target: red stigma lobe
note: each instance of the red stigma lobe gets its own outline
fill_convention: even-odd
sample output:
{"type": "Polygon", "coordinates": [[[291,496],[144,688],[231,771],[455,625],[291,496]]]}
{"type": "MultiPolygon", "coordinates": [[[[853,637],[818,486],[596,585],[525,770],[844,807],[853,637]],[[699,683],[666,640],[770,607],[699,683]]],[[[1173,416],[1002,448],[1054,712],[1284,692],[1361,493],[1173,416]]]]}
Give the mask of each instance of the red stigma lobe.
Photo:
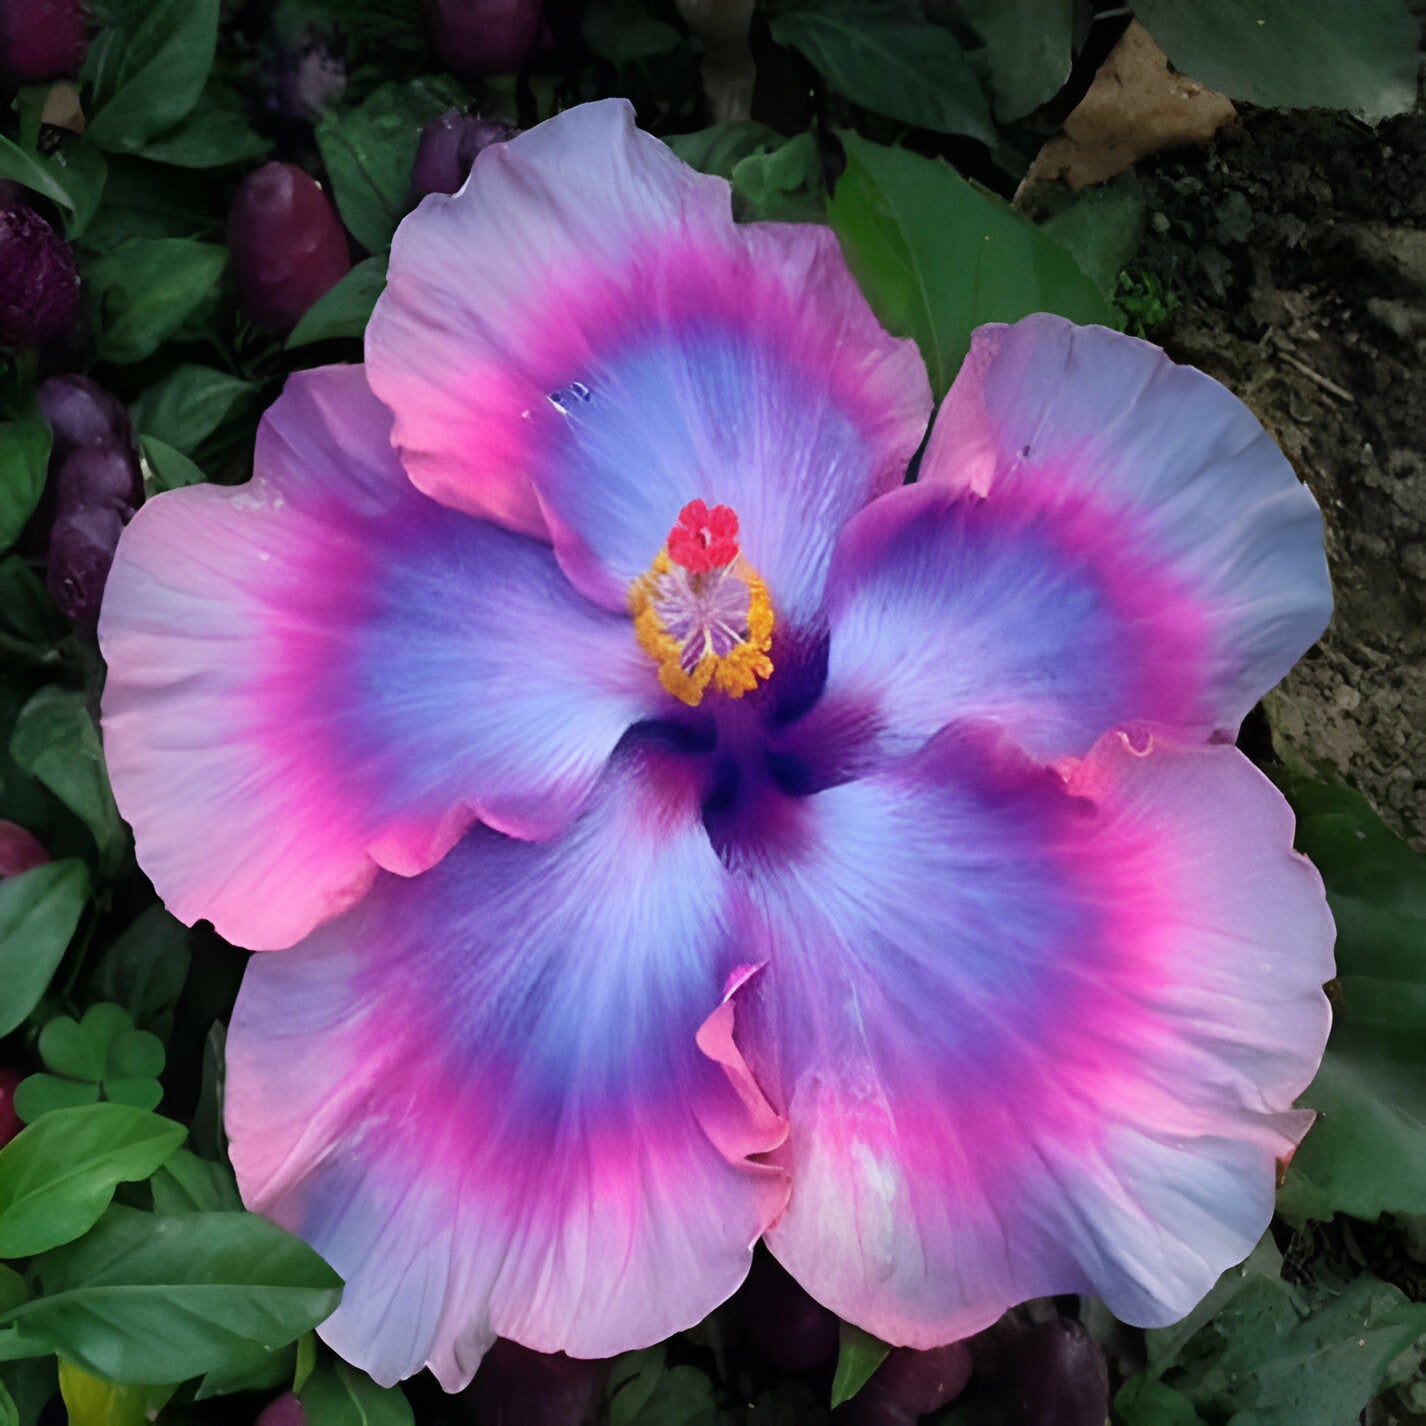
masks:
{"type": "Polygon", "coordinates": [[[717,505],[710,509],[702,499],[696,499],[683,506],[666,542],[669,559],[692,573],[702,573],[730,565],[739,555],[738,535],[739,523],[735,513],[729,506],[717,505]]]}

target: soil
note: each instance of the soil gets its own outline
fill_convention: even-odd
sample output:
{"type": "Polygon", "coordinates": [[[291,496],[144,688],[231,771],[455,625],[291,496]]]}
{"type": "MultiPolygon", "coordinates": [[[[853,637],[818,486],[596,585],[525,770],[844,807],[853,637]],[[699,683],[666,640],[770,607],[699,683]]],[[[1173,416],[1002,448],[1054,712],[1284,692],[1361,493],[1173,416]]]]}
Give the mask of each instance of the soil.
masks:
{"type": "Polygon", "coordinates": [[[1167,324],[1150,334],[1174,355],[1219,377],[1248,403],[1285,450],[1323,509],[1337,608],[1327,635],[1264,704],[1276,751],[1285,761],[1353,784],[1418,847],[1426,846],[1426,114],[1419,112],[1372,129],[1347,117],[1317,113],[1250,113],[1207,148],[1167,155],[1141,168],[1138,182],[1148,205],[1148,230],[1136,264],[1179,299],[1167,324]]]}

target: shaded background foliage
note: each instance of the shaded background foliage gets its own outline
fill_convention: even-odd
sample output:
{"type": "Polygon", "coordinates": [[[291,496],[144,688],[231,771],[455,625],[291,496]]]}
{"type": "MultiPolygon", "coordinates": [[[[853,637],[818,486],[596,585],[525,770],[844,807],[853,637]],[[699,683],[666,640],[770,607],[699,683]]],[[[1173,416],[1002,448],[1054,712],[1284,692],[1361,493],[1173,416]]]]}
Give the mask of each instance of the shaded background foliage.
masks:
{"type": "Polygon", "coordinates": [[[1401,0],[923,0],[766,0],[730,29],[685,0],[95,0],[87,19],[68,0],[0,0],[0,792],[0,1424],[253,1421],[272,1426],[403,1426],[409,1422],[710,1426],[725,1422],[1051,1426],[1330,1426],[1426,1422],[1426,870],[1421,853],[1423,647],[1426,492],[1426,127],[1418,103],[1420,8],[1401,0]],[[1044,309],[1157,337],[1238,388],[1292,454],[1324,505],[1343,612],[1322,646],[1248,723],[1243,742],[1298,809],[1300,846],[1322,869],[1340,932],[1333,1039],[1305,1102],[1322,1116],[1283,1177],[1273,1230],[1184,1323],[1156,1332],[1127,1328],[1088,1299],[1028,1303],[976,1338],[935,1353],[894,1352],[822,1310],[762,1254],[744,1290],[694,1331],[609,1363],[581,1364],[498,1343],[469,1391],[447,1399],[425,1378],[385,1390],[319,1347],[311,1330],[336,1302],[340,1282],[307,1247],[241,1208],[221,1133],[223,1034],[244,958],[205,927],[184,928],[155,901],[109,791],[95,717],[103,671],[92,633],[113,540],[143,498],[181,484],[247,479],[257,419],[294,368],[357,358],[395,227],[422,193],[455,188],[477,149],[572,103],[616,94],[693,166],[728,178],[740,218],[830,222],[881,321],[919,343],[938,397],[951,383],[975,325],[1044,309]],[[1139,162],[1160,146],[1214,136],[1211,147],[1139,162]]]}

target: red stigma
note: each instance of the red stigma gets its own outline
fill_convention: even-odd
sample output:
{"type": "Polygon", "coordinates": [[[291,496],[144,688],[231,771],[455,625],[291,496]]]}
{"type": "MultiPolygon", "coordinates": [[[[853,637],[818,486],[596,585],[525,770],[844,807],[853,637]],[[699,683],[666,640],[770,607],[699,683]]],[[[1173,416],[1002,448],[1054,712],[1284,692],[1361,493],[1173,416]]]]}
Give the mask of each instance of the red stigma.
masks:
{"type": "Polygon", "coordinates": [[[729,506],[717,505],[710,509],[702,499],[695,499],[684,506],[668,537],[667,548],[670,560],[692,573],[702,573],[730,565],[739,555],[738,535],[739,523],[735,513],[729,506]]]}

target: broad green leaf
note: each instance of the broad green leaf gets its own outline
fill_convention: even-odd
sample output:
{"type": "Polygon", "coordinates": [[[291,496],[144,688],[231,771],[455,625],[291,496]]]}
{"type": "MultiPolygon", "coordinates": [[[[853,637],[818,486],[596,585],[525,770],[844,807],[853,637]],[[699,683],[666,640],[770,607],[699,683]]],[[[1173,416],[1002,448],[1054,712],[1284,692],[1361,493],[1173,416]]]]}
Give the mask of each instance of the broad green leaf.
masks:
{"type": "Polygon", "coordinates": [[[22,639],[38,646],[55,642],[68,633],[68,624],[58,612],[44,585],[19,555],[13,554],[0,559],[0,626],[22,639]]]}
{"type": "MultiPolygon", "coordinates": [[[[85,1234],[104,1212],[118,1183],[146,1179],[177,1149],[186,1134],[182,1125],[125,1105],[98,1104],[85,1107],[55,1110],[25,1129],[0,1151],[0,1258],[18,1258],[48,1251],[85,1234]]],[[[11,1313],[29,1309],[22,1305],[11,1313]]]]}
{"type": "Polygon", "coordinates": [[[761,221],[825,222],[827,200],[816,136],[806,131],[771,151],[755,153],[739,161],[733,169],[732,182],[741,219],[761,221]]]}
{"type": "Polygon", "coordinates": [[[92,992],[126,1008],[135,1024],[164,1037],[172,1023],[172,1015],[186,980],[191,959],[190,930],[157,903],[144,910],[112,944],[97,963],[89,980],[92,992]]]}
{"type": "Polygon", "coordinates": [[[1137,249],[1144,229],[1145,207],[1143,199],[1132,190],[1102,186],[1085,189],[1073,202],[1045,222],[1042,230],[1068,250],[1106,299],[1111,300],[1119,286],[1122,271],[1137,249]]]}
{"type": "Polygon", "coordinates": [[[176,1389],[175,1385],[145,1385],[121,1386],[90,1374],[72,1362],[61,1359],[59,1365],[59,1386],[71,1426],[148,1426],[176,1389]]]}
{"type": "Polygon", "coordinates": [[[141,150],[143,158],[184,168],[206,169],[251,162],[265,155],[272,146],[248,122],[237,104],[223,104],[205,96],[180,124],[148,141],[141,150]]]}
{"type": "Polygon", "coordinates": [[[125,46],[113,93],[90,121],[86,135],[102,148],[134,154],[144,149],[149,142],[184,120],[197,104],[213,65],[217,39],[220,0],[156,0],[125,46]]]}
{"type": "Polygon", "coordinates": [[[1420,22],[1402,0],[1230,0],[1136,0],[1135,12],[1178,70],[1231,97],[1274,108],[1313,107],[1347,109],[1371,121],[1410,110],[1416,100],[1420,22]]]}
{"type": "Polygon", "coordinates": [[[1322,1067],[1300,1101],[1321,1114],[1294,1157],[1278,1203],[1289,1218],[1331,1218],[1337,1211],[1373,1221],[1383,1212],[1426,1213],[1426,859],[1393,835],[1358,793],[1287,773],[1280,779],[1298,814],[1297,845],[1319,867],[1336,923],[1338,977],[1330,989],[1335,1019],[1322,1067]]]}
{"type": "Polygon", "coordinates": [[[212,292],[228,261],[227,248],[183,238],[136,239],[89,263],[85,275],[97,306],[101,331],[98,344],[100,359],[119,363],[136,362],[152,354],[212,292]]]}
{"type": "Polygon", "coordinates": [[[285,346],[289,349],[336,338],[356,338],[363,334],[372,311],[386,283],[387,259],[383,252],[360,261],[305,312],[287,338],[285,346]]]}
{"type": "Polygon", "coordinates": [[[38,691],[23,707],[11,737],[10,754],[19,766],[43,783],[86,825],[94,838],[102,866],[113,872],[122,863],[129,836],[120,817],[110,788],[98,733],[82,692],[51,686],[38,691]]]}
{"type": "Polygon", "coordinates": [[[242,1205],[233,1172],[227,1166],[203,1159],[186,1149],[179,1149],[150,1180],[155,1212],[166,1214],[200,1212],[241,1211],[242,1205]]]}
{"type": "Polygon", "coordinates": [[[181,452],[189,454],[207,437],[220,427],[229,416],[252,396],[256,389],[254,383],[214,368],[185,363],[175,367],[144,392],[132,410],[135,427],[140,433],[152,437],[181,452]]]}
{"type": "Polygon", "coordinates": [[[296,1346],[294,1367],[291,1390],[295,1393],[300,1393],[311,1376],[316,1366],[317,1359],[316,1350],[316,1339],[314,1333],[308,1332],[298,1339],[296,1346]]]}
{"type": "Polygon", "coordinates": [[[829,213],[849,264],[882,323],[898,335],[915,337],[927,365],[935,395],[943,396],[967,352],[972,331],[985,322],[1011,322],[1036,311],[1051,311],[1076,321],[1118,325],[1115,311],[1065,249],[1001,199],[956,174],[947,164],[897,148],[882,147],[847,131],[842,137],[849,161],[832,199],[829,213]]]}
{"type": "Polygon", "coordinates": [[[864,108],[914,126],[944,133],[971,136],[992,147],[998,141],[986,99],[974,70],[953,33],[937,25],[904,19],[897,10],[874,0],[843,0],[839,3],[782,11],[770,20],[773,39],[800,51],[836,90],[864,108]]]}
{"type": "Polygon", "coordinates": [[[1068,79],[1073,55],[1075,0],[961,0],[960,11],[985,41],[985,59],[996,116],[1006,123],[1023,117],[1053,97],[1068,79]]]}
{"type": "Polygon", "coordinates": [[[39,866],[16,876],[0,880],[0,1035],[9,1033],[22,1023],[39,1002],[62,958],[85,906],[89,890],[89,875],[83,863],[74,858],[39,866]]]}
{"type": "Polygon", "coordinates": [[[835,1408],[856,1396],[886,1358],[890,1349],[888,1344],[850,1323],[842,1322],[840,1326],[840,1341],[838,1357],[831,1392],[831,1406],[835,1408]]]}
{"type": "Polygon", "coordinates": [[[19,1426],[20,1419],[18,1408],[7,1388],[0,1381],[0,1426],[19,1426]]]}
{"type": "Polygon", "coordinates": [[[326,115],[317,126],[317,139],[343,222],[355,238],[374,255],[387,249],[397,225],[408,208],[411,174],[420,133],[424,124],[465,97],[454,82],[438,76],[430,76],[407,83],[386,82],[357,108],[326,115]]]}
{"type": "Polygon", "coordinates": [[[721,1419],[710,1380],[705,1373],[690,1365],[667,1367],[664,1347],[656,1346],[646,1350],[625,1354],[612,1362],[607,1386],[609,1426],[713,1426],[721,1419]]]}
{"type": "Polygon", "coordinates": [[[309,1376],[300,1394],[308,1426],[411,1426],[413,1415],[408,1401],[399,1387],[382,1388],[363,1372],[356,1370],[340,1359],[332,1358],[318,1366],[309,1376]]]}
{"type": "Polygon", "coordinates": [[[144,466],[145,487],[148,494],[155,494],[203,482],[207,479],[202,469],[186,455],[151,436],[140,436],[139,444],[144,466]]]}
{"type": "Polygon", "coordinates": [[[26,1343],[44,1345],[106,1379],[125,1384],[140,1384],[170,1375],[186,1379],[251,1363],[254,1347],[277,1351],[330,1314],[340,1297],[340,1280],[308,1246],[268,1221],[249,1213],[200,1213],[158,1216],[116,1206],[81,1240],[43,1256],[35,1265],[42,1295],[0,1316],[0,1327],[15,1325],[26,1343]]]}
{"type": "Polygon", "coordinates": [[[6,549],[15,542],[35,508],[44,485],[51,444],[51,429],[36,410],[0,423],[0,549],[6,549]]]}
{"type": "Polygon", "coordinates": [[[63,211],[66,236],[73,240],[83,233],[101,200],[107,175],[107,163],[98,148],[82,139],[65,144],[50,154],[31,154],[0,135],[0,176],[17,182],[50,199],[63,211]]]}
{"type": "Polygon", "coordinates": [[[758,152],[776,149],[786,142],[785,137],[767,125],[756,121],[748,120],[718,124],[691,133],[666,136],[665,143],[686,163],[698,171],[730,179],[737,162],[758,152]]]}
{"type": "Polygon", "coordinates": [[[220,1369],[205,1373],[195,1391],[195,1401],[247,1391],[268,1391],[284,1385],[293,1376],[296,1360],[295,1346],[288,1345],[277,1349],[254,1346],[244,1353],[235,1352],[231,1360],[220,1369]]]}
{"type": "Polygon", "coordinates": [[[1366,1277],[1355,1280],[1336,1298],[1307,1313],[1291,1288],[1281,1280],[1262,1276],[1253,1278],[1185,1348],[1177,1368],[1166,1378],[1167,1384],[1192,1401],[1199,1414],[1214,1421],[1230,1418],[1245,1426],[1338,1426],[1354,1420],[1381,1388],[1394,1362],[1426,1329],[1426,1304],[1411,1303],[1398,1288],[1366,1277]]]}
{"type": "Polygon", "coordinates": [[[17,1409],[19,1426],[39,1426],[41,1413],[53,1397],[57,1388],[55,1357],[50,1356],[34,1360],[0,1361],[0,1381],[7,1389],[17,1409]]]}

